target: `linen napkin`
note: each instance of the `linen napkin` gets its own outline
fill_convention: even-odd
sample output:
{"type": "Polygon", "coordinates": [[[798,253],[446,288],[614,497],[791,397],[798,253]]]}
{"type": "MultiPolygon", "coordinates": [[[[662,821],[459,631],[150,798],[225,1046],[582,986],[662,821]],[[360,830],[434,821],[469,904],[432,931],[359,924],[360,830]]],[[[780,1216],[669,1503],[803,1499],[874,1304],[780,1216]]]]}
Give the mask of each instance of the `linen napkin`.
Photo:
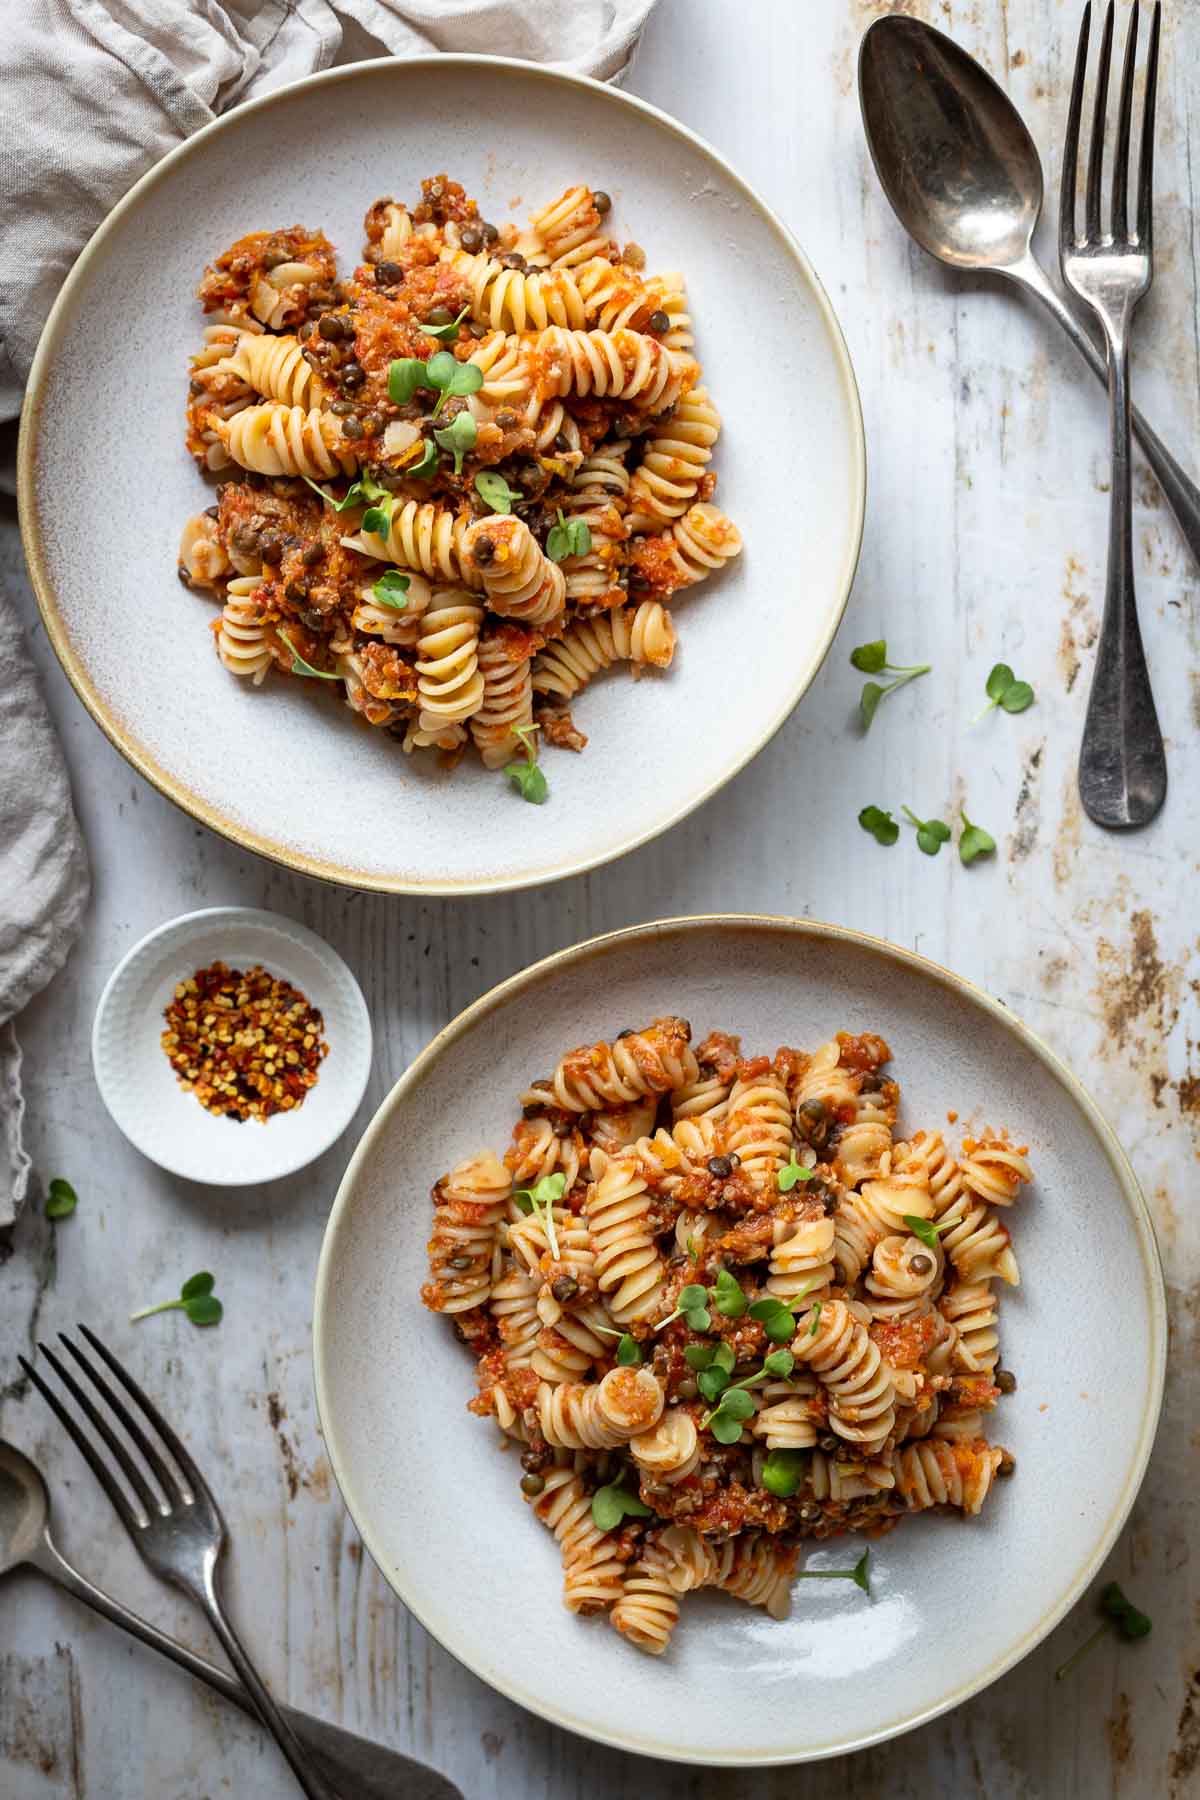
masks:
{"type": "MultiPolygon", "coordinates": [[[[16,417],[40,331],[62,281],[93,230],[138,177],[167,151],[233,105],[335,64],[378,56],[453,51],[510,55],[611,81],[625,76],[653,0],[223,0],[0,0],[0,427],[16,417]]],[[[11,1222],[28,1186],[29,1162],[21,1141],[20,1053],[12,1018],[61,966],[77,936],[88,896],[88,873],[64,764],[12,603],[0,591],[0,1229],[11,1222]]],[[[13,433],[0,431],[0,489],[13,490],[13,433]]]]}

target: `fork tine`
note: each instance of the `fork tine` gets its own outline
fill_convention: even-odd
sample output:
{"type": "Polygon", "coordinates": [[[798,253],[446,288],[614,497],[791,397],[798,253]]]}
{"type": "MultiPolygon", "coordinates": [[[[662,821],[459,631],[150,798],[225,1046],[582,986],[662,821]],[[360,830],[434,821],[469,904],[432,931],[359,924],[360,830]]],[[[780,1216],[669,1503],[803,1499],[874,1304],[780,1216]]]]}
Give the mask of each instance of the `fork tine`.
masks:
{"type": "Polygon", "coordinates": [[[1070,253],[1076,242],[1077,165],[1082,105],[1090,35],[1091,0],[1087,0],[1082,18],[1076,56],[1062,160],[1059,218],[1059,239],[1060,259],[1070,253]]]}
{"type": "Polygon", "coordinates": [[[1128,28],[1120,94],[1117,145],[1114,159],[1112,205],[1112,230],[1115,241],[1122,242],[1128,238],[1127,198],[1130,155],[1130,136],[1137,43],[1139,30],[1139,2],[1134,0],[1128,28]]]}
{"type": "Polygon", "coordinates": [[[1155,120],[1161,10],[1161,0],[1156,0],[1151,26],[1145,85],[1144,104],[1139,157],[1137,228],[1139,245],[1148,250],[1152,248],[1152,192],[1155,120]]]}
{"type": "MultiPolygon", "coordinates": [[[[118,1396],[73,1342],[60,1332],[60,1340],[137,1446],[163,1491],[169,1507],[174,1509],[183,1503],[183,1496],[178,1484],[159,1451],[118,1396]]],[[[163,1508],[154,1501],[154,1510],[160,1514],[163,1508]]],[[[100,1424],[100,1418],[93,1413],[94,1422],[100,1424]]]]}
{"type": "Polygon", "coordinates": [[[98,1354],[140,1407],[170,1453],[196,1499],[204,1499],[214,1504],[206,1481],[184,1444],[141,1387],[128,1373],[115,1357],[88,1327],[80,1323],[78,1328],[93,1350],[98,1354]]]}
{"type": "Polygon", "coordinates": [[[1095,241],[1102,235],[1100,220],[1109,72],[1114,22],[1114,0],[1108,0],[1096,79],[1086,191],[1085,229],[1088,240],[1095,241]]]}
{"type": "MultiPolygon", "coordinates": [[[[23,1371],[57,1417],[90,1467],[95,1477],[107,1495],[128,1532],[133,1535],[143,1528],[149,1516],[148,1512],[139,1519],[108,1466],[95,1449],[91,1440],[26,1358],[19,1355],[18,1360],[23,1371]]],[[[58,1373],[71,1385],[63,1370],[59,1368],[58,1373]]],[[[42,1353],[50,1356],[43,1344],[42,1353]]],[[[52,1366],[56,1360],[50,1355],[52,1366]]],[[[118,1446],[111,1444],[115,1452],[118,1446]]]]}

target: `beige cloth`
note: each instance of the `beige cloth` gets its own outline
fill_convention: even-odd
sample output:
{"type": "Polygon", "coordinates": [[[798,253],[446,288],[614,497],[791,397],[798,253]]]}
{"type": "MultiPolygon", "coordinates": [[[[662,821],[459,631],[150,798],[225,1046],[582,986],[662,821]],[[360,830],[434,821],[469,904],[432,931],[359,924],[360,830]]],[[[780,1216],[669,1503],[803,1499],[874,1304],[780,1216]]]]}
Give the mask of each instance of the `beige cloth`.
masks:
{"type": "MultiPolygon", "coordinates": [[[[140,175],[170,149],[232,106],[336,63],[441,50],[510,55],[609,80],[625,75],[653,0],[223,0],[0,0],[0,425],[16,417],[41,327],[72,263],[101,220],[140,175]]],[[[64,765],[13,607],[0,592],[0,1229],[11,1222],[28,1188],[29,1162],[21,1140],[20,1053],[12,1018],[61,966],[78,935],[88,896],[88,871],[64,765]]],[[[12,432],[0,444],[0,488],[12,489],[12,432]]]]}

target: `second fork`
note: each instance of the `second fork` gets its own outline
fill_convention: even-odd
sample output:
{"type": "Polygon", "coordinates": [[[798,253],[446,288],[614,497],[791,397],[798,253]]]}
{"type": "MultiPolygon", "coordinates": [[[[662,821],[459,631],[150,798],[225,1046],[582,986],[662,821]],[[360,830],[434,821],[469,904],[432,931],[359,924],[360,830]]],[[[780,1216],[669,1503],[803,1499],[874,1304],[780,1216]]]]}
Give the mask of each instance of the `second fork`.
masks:
{"type": "Polygon", "coordinates": [[[1146,825],[1161,809],[1167,790],[1166,761],[1137,614],[1133,562],[1129,372],[1129,341],[1134,310],[1150,287],[1153,271],[1152,210],[1153,141],[1161,4],[1156,0],[1151,26],[1140,137],[1135,229],[1129,229],[1128,197],[1133,90],[1139,22],[1139,0],[1134,0],[1127,37],[1112,176],[1111,230],[1102,231],[1101,218],[1106,109],[1114,20],[1113,0],[1107,6],[1096,85],[1086,183],[1084,233],[1076,231],[1077,162],[1092,7],[1088,0],[1081,25],[1063,156],[1059,233],[1060,261],[1064,282],[1093,310],[1102,325],[1107,349],[1111,445],[1110,520],[1105,606],[1079,764],[1079,789],[1084,808],[1096,823],[1112,829],[1146,825]]]}

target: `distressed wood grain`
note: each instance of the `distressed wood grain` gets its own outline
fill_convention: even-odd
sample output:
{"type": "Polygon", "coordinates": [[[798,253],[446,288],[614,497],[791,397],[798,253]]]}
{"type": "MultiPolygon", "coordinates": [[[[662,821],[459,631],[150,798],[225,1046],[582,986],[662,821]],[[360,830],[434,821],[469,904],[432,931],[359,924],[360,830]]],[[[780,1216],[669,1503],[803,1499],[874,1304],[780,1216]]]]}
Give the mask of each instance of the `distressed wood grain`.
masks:
{"type": "MultiPolygon", "coordinates": [[[[1165,813],[1137,838],[1104,837],[1079,812],[1073,776],[1103,585],[1107,482],[1104,397],[1048,323],[1017,295],[945,272],[907,244],[877,189],[862,138],[853,83],[858,37],[885,6],[852,0],[661,0],[630,85],[714,142],[781,213],[807,249],[843,322],[861,387],[868,434],[869,512],[859,578],[835,651],[800,709],[756,762],[696,816],[616,866],[532,895],[466,902],[388,901],[325,888],[257,862],[196,827],[130,774],[67,691],[36,621],[10,516],[0,536],[5,581],[24,596],[93,856],[96,889],[83,942],[62,976],[22,1019],[38,1185],[68,1173],[84,1195],[77,1217],[55,1233],[31,1207],[0,1275],[0,1428],[39,1457],[61,1495],[63,1545],[154,1619],[201,1647],[206,1633],[187,1608],[144,1577],[71,1448],[12,1377],[16,1350],[81,1316],[115,1327],[123,1352],[187,1430],[236,1526],[232,1591],[270,1676],[292,1700],[439,1763],[473,1800],[623,1800],[648,1793],[670,1800],[981,1797],[1187,1796],[1200,1783],[1200,1635],[1196,1562],[1200,1224],[1193,1201],[1200,1148],[1200,952],[1195,901],[1200,823],[1197,576],[1145,468],[1136,475],[1137,578],[1173,781],[1165,813]],[[672,1768],[586,1746],[519,1711],[462,1670],[406,1616],[365,1556],[333,1488],[312,1412],[310,1293],[323,1220],[355,1134],[417,1049],[459,1008],[529,960],[595,932],[656,916],[720,909],[810,914],[871,930],[948,963],[1011,1004],[1081,1073],[1123,1137],[1153,1207],[1169,1285],[1173,1331],[1167,1407],[1150,1475],[1110,1567],[1155,1619],[1143,1645],[1104,1644],[1065,1685],[1051,1673],[1086,1630],[1076,1617],[989,1692],[896,1744],[814,1768],[755,1776],[672,1768]],[[334,942],[362,980],[376,1025],[377,1063],[357,1126],[317,1164],[284,1186],[231,1194],[177,1182],[141,1161],[108,1123],[92,1084],[87,1035],[101,983],[142,932],[187,907],[228,902],[268,905],[302,920],[334,942]],[[992,867],[879,850],[854,822],[865,802],[930,812],[963,803],[1001,845],[992,867]],[[845,660],[853,643],[886,633],[900,661],[932,660],[936,672],[887,702],[866,742],[851,723],[859,683],[845,660]],[[229,1320],[201,1338],[173,1314],[125,1335],[118,1321],[201,1265],[217,1270],[229,1320]],[[989,665],[1003,656],[1038,688],[1034,709],[970,726],[989,665]]],[[[6,1589],[0,1684],[0,1792],[17,1800],[207,1800],[223,1794],[290,1800],[290,1777],[252,1725],[31,1578],[6,1589]]],[[[1194,95],[1200,17],[1181,5],[1167,7],[1159,131],[1156,284],[1134,334],[1138,400],[1187,463],[1200,436],[1194,95]]],[[[911,0],[907,7],[956,34],[1014,93],[1043,151],[1051,193],[1079,7],[1050,0],[911,0]]],[[[983,1571],[975,1605],[1020,1571],[983,1571]]]]}

